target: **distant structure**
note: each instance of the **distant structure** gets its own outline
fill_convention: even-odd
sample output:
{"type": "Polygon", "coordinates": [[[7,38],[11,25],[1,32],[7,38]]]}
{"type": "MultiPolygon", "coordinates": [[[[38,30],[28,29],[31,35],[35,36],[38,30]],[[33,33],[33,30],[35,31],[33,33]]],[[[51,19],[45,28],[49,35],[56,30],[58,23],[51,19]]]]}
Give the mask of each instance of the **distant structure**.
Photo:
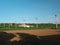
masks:
{"type": "Polygon", "coordinates": [[[57,19],[57,15],[55,13],[55,17],[56,29],[58,28],[57,19]]]}

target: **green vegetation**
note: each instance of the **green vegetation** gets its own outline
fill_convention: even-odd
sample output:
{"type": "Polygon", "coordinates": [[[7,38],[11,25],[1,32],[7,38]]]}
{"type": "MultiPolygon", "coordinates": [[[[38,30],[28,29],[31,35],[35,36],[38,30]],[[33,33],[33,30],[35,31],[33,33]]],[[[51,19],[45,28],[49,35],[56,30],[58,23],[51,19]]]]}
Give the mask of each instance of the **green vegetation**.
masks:
{"type": "MultiPolygon", "coordinates": [[[[0,30],[26,30],[35,29],[55,29],[55,24],[38,24],[38,28],[36,26],[36,24],[25,24],[33,27],[20,27],[18,26],[22,24],[10,23],[0,23],[0,30]]],[[[58,28],[60,28],[60,24],[58,24],[58,28]]]]}

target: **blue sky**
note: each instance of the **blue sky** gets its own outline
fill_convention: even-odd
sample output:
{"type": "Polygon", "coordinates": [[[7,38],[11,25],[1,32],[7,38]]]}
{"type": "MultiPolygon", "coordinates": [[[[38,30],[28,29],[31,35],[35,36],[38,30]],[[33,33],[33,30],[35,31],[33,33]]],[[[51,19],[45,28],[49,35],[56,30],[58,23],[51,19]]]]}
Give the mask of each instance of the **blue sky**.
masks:
{"type": "Polygon", "coordinates": [[[24,23],[22,22],[31,23],[36,23],[36,17],[38,17],[38,22],[41,23],[55,23],[55,19],[54,15],[57,14],[58,16],[57,15],[58,19],[58,23],[60,23],[59,18],[60,20],[60,0],[0,0],[0,23],[13,23],[11,22],[20,23],[24,23]]]}

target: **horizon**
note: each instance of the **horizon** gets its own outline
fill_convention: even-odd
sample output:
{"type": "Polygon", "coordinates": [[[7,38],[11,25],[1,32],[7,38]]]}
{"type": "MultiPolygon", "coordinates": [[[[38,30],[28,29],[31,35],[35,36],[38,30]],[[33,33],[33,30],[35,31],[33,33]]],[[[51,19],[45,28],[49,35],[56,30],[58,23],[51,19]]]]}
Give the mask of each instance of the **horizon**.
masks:
{"type": "Polygon", "coordinates": [[[55,16],[56,14],[57,16],[57,24],[60,24],[60,20],[59,22],[60,16],[60,0],[0,0],[0,23],[51,23],[55,24],[56,23],[55,16]],[[38,18],[38,20],[35,19],[38,18]]]}

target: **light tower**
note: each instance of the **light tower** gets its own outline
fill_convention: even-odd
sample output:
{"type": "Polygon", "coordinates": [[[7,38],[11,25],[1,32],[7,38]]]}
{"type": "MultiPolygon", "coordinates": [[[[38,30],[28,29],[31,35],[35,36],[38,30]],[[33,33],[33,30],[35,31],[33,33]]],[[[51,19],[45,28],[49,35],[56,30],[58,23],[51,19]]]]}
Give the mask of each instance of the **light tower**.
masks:
{"type": "Polygon", "coordinates": [[[56,29],[58,28],[57,19],[57,15],[55,13],[55,19],[56,29]]]}
{"type": "Polygon", "coordinates": [[[17,24],[15,20],[14,24],[15,28],[17,28],[17,24]]]}
{"type": "Polygon", "coordinates": [[[22,21],[24,21],[23,26],[24,28],[26,24],[25,22],[25,19],[22,21]]]}
{"type": "Polygon", "coordinates": [[[9,30],[10,28],[10,22],[9,24],[9,30]]]}
{"type": "Polygon", "coordinates": [[[5,28],[5,22],[4,24],[4,30],[5,28]]]}
{"type": "Polygon", "coordinates": [[[36,17],[36,28],[38,28],[38,17],[36,17]]]}

